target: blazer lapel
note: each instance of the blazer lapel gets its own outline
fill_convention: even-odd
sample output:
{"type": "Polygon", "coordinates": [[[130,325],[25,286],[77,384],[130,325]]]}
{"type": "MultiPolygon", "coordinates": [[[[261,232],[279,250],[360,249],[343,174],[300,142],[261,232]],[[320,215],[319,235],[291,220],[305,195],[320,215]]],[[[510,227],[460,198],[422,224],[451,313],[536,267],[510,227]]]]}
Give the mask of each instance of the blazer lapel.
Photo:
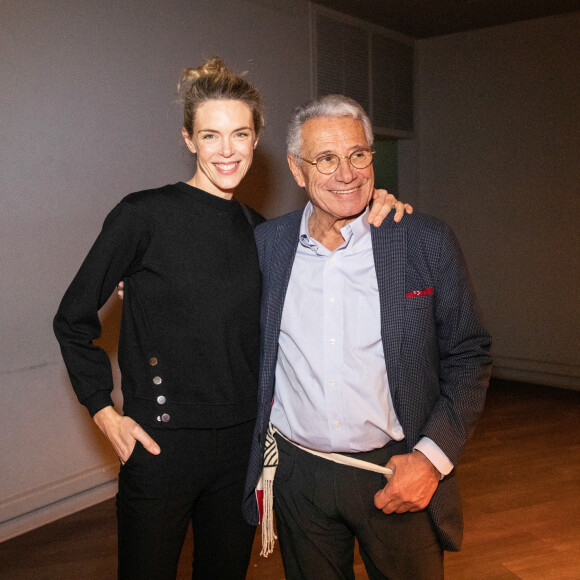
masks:
{"type": "Polygon", "coordinates": [[[386,365],[391,391],[396,389],[401,350],[404,322],[405,307],[404,303],[405,291],[405,276],[407,247],[406,242],[406,228],[392,222],[382,227],[371,230],[375,267],[378,283],[380,302],[382,339],[386,365]]]}
{"type": "Polygon", "coordinates": [[[269,294],[269,317],[273,315],[272,322],[277,326],[276,335],[280,327],[282,312],[286,293],[297,249],[299,238],[299,229],[302,215],[301,211],[298,215],[293,214],[290,221],[277,227],[274,245],[274,254],[272,266],[272,271],[271,286],[269,294]]]}
{"type": "MultiPolygon", "coordinates": [[[[265,311],[262,315],[266,319],[262,321],[263,327],[263,367],[264,371],[262,378],[266,385],[273,385],[273,381],[278,349],[278,341],[285,298],[297,248],[302,211],[289,214],[288,219],[278,224],[274,236],[268,269],[268,275],[263,290],[266,294],[263,298],[265,302],[265,311]]],[[[267,396],[271,398],[271,391],[267,396]]]]}

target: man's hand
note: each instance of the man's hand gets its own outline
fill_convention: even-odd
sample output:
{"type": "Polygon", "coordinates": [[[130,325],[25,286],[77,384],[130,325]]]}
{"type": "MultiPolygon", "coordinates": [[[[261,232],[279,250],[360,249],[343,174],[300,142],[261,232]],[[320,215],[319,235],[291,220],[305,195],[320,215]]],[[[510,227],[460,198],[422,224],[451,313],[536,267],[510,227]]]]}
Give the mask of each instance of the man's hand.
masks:
{"type": "Polygon", "coordinates": [[[118,297],[122,300],[124,297],[124,283],[125,282],[121,281],[117,284],[117,293],[118,297]]]}
{"type": "Polygon", "coordinates": [[[420,452],[416,450],[411,453],[392,457],[386,466],[394,471],[393,475],[388,477],[388,482],[386,486],[375,494],[374,501],[376,507],[387,514],[395,513],[416,512],[426,508],[437,488],[440,478],[440,473],[426,457],[420,452]]]}
{"type": "Polygon", "coordinates": [[[390,194],[384,189],[375,189],[373,192],[373,205],[369,213],[368,222],[378,228],[382,223],[384,219],[392,209],[395,209],[394,222],[400,222],[405,212],[410,214],[413,213],[413,208],[410,204],[406,204],[397,200],[394,196],[390,194]]]}
{"type": "Polygon", "coordinates": [[[111,405],[102,409],[93,416],[95,422],[107,437],[115,450],[122,464],[128,460],[134,449],[136,441],[140,441],[146,450],[155,455],[159,454],[161,450],[154,440],[147,434],[139,424],[129,417],[119,415],[111,405]]]}

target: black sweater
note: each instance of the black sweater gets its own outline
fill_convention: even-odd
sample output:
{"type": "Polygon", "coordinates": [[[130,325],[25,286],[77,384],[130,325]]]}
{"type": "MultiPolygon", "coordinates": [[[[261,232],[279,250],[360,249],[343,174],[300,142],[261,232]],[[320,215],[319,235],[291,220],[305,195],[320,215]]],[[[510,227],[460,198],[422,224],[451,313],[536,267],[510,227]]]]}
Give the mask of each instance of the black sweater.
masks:
{"type": "MultiPolygon", "coordinates": [[[[114,290],[119,280],[124,279],[125,289],[119,350],[125,413],[142,424],[172,428],[206,428],[231,426],[255,418],[259,357],[259,316],[261,279],[252,228],[240,204],[217,197],[182,182],[158,189],[133,193],[122,200],[107,217],[100,234],[66,293],[54,321],[54,328],[76,394],[92,415],[111,403],[112,376],[108,355],[92,343],[100,336],[101,328],[97,312],[114,290]]],[[[250,215],[255,225],[264,219],[252,210],[250,215]]]]}

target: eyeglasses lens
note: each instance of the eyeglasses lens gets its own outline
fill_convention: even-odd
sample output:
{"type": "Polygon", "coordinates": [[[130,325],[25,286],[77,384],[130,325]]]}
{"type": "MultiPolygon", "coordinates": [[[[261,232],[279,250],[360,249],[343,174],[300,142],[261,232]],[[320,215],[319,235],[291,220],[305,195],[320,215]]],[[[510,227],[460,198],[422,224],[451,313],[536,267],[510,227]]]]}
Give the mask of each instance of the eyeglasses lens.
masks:
{"type": "MultiPolygon", "coordinates": [[[[316,166],[319,171],[324,174],[332,174],[337,170],[340,164],[340,159],[337,155],[332,154],[319,157],[316,161],[316,166]]],[[[372,160],[372,155],[371,151],[363,150],[353,152],[348,158],[353,167],[359,169],[363,169],[369,166],[372,160]]]]}

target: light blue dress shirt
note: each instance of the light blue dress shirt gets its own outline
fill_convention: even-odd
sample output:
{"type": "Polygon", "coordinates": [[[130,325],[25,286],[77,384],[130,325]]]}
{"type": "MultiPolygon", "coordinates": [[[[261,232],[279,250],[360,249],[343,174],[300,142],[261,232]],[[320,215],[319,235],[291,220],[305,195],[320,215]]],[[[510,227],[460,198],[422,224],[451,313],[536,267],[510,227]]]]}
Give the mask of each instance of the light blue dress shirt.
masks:
{"type": "MultiPolygon", "coordinates": [[[[285,299],[280,331],[275,393],[270,422],[288,439],[311,449],[329,452],[361,452],[383,447],[392,439],[401,440],[405,436],[392,405],[381,337],[379,297],[367,211],[341,229],[344,243],[332,252],[308,235],[308,222],[313,210],[309,202],[302,215],[299,243],[285,299]]],[[[450,473],[453,466],[434,441],[424,438],[415,446],[430,459],[442,474],[450,473]]]]}

